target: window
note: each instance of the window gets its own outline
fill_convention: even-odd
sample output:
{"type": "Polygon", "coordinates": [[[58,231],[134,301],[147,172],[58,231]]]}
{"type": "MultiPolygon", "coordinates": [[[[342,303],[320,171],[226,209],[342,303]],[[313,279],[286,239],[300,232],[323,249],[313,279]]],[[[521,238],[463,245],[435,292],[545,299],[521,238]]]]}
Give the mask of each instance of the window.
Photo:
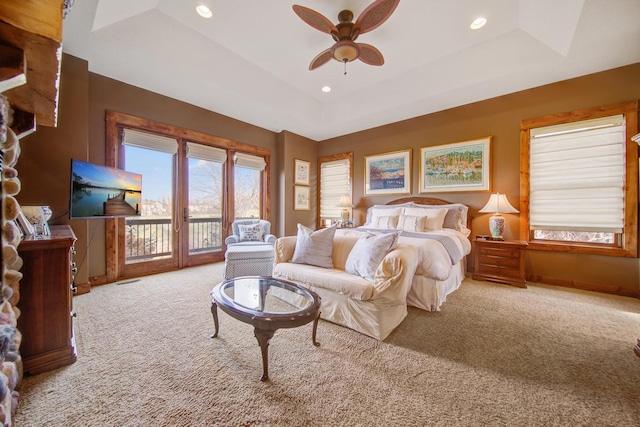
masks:
{"type": "Polygon", "coordinates": [[[319,210],[318,221],[319,227],[324,227],[331,224],[332,222],[340,219],[342,208],[337,206],[341,198],[344,194],[348,194],[352,200],[352,174],[353,152],[319,158],[319,192],[318,196],[319,204],[319,210]]]}
{"type": "Polygon", "coordinates": [[[575,111],[570,113],[543,117],[522,122],[521,165],[523,180],[521,184],[524,209],[521,214],[522,233],[527,235],[531,248],[628,256],[637,256],[637,184],[638,166],[637,147],[630,139],[637,127],[637,101],[601,108],[575,111]]]}

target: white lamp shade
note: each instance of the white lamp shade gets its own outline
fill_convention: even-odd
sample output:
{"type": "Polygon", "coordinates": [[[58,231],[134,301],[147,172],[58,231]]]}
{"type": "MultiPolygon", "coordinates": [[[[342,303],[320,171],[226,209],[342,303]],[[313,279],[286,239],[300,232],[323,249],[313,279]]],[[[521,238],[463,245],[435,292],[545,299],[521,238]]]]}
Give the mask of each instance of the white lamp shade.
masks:
{"type": "Polygon", "coordinates": [[[497,193],[491,195],[489,200],[483,208],[479,210],[479,212],[486,213],[518,213],[519,211],[512,206],[504,194],[497,193]]]}
{"type": "Polygon", "coordinates": [[[343,194],[345,195],[342,195],[340,200],[338,204],[336,205],[337,207],[348,208],[353,208],[354,206],[351,201],[350,196],[347,194],[343,194]]]}

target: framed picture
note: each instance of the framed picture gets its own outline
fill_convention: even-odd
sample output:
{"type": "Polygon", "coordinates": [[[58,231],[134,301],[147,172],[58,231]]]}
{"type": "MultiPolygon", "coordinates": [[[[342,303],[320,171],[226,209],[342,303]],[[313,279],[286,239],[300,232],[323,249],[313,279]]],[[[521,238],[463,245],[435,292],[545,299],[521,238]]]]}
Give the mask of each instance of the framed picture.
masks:
{"type": "Polygon", "coordinates": [[[411,194],[411,157],[412,149],[386,153],[377,155],[365,156],[365,195],[407,194],[411,194]]]}
{"type": "Polygon", "coordinates": [[[421,148],[420,157],[420,176],[419,193],[462,191],[490,191],[490,148],[491,136],[486,138],[444,145],[421,148]]]}
{"type": "Polygon", "coordinates": [[[309,187],[295,186],[294,189],[294,210],[310,210],[309,191],[309,187]]]}
{"type": "Polygon", "coordinates": [[[308,162],[303,160],[295,159],[294,163],[295,163],[294,169],[295,171],[294,184],[310,185],[310,162],[308,162]]]}

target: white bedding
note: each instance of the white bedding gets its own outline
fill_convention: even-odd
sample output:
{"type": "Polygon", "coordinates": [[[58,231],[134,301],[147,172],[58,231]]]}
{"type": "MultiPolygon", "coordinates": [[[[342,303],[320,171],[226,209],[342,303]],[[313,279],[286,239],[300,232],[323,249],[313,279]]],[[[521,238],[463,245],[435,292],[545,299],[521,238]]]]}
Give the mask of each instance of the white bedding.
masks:
{"type": "MultiPolygon", "coordinates": [[[[398,239],[398,244],[405,244],[413,246],[418,249],[418,264],[416,270],[416,275],[423,276],[434,280],[443,281],[448,279],[451,274],[454,265],[451,260],[451,258],[443,244],[436,240],[426,238],[414,237],[409,237],[400,235],[398,239]]],[[[452,229],[443,229],[441,230],[432,230],[427,233],[412,233],[413,235],[428,234],[437,234],[452,237],[462,255],[468,255],[471,250],[471,244],[466,235],[459,231],[452,229]]],[[[349,228],[337,229],[336,232],[345,235],[362,235],[363,232],[370,232],[377,233],[369,228],[361,227],[349,228]]],[[[389,230],[380,230],[380,233],[384,232],[389,230]]]]}

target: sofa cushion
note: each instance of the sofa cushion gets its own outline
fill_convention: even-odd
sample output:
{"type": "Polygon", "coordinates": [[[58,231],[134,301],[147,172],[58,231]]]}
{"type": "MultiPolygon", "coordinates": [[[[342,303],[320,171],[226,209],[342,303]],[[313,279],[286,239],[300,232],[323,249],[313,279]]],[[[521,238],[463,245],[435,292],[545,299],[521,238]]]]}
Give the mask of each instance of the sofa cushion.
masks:
{"type": "Polygon", "coordinates": [[[346,261],[345,272],[360,276],[372,282],[374,281],[375,272],[387,253],[395,247],[398,237],[398,232],[377,235],[369,234],[361,237],[354,246],[346,261]]]}
{"type": "Polygon", "coordinates": [[[333,239],[335,234],[336,226],[334,226],[314,231],[301,224],[297,224],[298,230],[295,248],[291,263],[305,264],[328,268],[333,268],[332,256],[332,251],[333,239]]]}
{"type": "Polygon", "coordinates": [[[350,274],[338,269],[328,269],[314,266],[289,263],[279,263],[274,266],[274,276],[298,283],[308,286],[326,289],[339,293],[353,299],[366,301],[372,298],[374,294],[374,285],[361,277],[350,274]]]}

